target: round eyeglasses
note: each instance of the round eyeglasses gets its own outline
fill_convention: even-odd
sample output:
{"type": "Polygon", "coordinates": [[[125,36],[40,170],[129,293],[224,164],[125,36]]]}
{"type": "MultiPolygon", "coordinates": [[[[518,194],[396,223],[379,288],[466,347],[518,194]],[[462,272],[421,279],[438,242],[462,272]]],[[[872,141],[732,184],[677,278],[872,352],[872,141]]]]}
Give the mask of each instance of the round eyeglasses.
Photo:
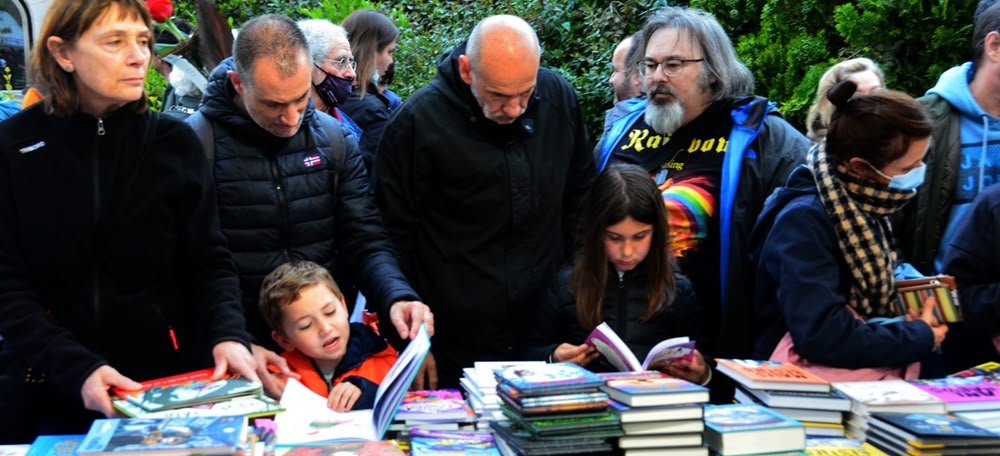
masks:
{"type": "Polygon", "coordinates": [[[356,59],[351,58],[344,57],[335,60],[333,59],[326,59],[323,61],[331,64],[338,70],[342,71],[349,67],[352,71],[356,71],[357,65],[356,59]]]}

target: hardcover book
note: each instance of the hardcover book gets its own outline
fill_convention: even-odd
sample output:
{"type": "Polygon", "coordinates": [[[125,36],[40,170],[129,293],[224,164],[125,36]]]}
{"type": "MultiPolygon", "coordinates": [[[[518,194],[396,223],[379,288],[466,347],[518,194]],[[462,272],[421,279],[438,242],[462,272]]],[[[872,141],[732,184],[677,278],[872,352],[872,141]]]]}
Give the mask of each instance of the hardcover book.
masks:
{"type": "Polygon", "coordinates": [[[25,456],[70,456],[75,455],[77,448],[87,435],[40,435],[33,441],[25,456]]]}
{"type": "Polygon", "coordinates": [[[878,412],[946,413],[945,404],[938,398],[903,380],[883,380],[879,381],[833,382],[833,387],[852,400],[852,411],[864,415],[878,412]]]}
{"type": "Polygon", "coordinates": [[[942,414],[900,413],[875,413],[870,424],[872,431],[877,431],[884,438],[900,441],[909,446],[919,449],[938,449],[951,446],[972,447],[987,447],[996,448],[1000,447],[1000,436],[974,425],[965,422],[952,415],[942,414]]]}
{"type": "Polygon", "coordinates": [[[547,396],[528,397],[518,399],[512,398],[501,391],[499,395],[503,403],[521,415],[539,415],[560,414],[591,411],[602,411],[608,408],[608,395],[602,392],[563,394],[547,396]]]}
{"type": "Polygon", "coordinates": [[[612,399],[632,407],[636,407],[708,402],[709,398],[708,388],[663,374],[656,376],[651,376],[642,373],[632,377],[617,375],[607,380],[607,385],[600,387],[612,399]]]}
{"type": "Polygon", "coordinates": [[[347,442],[323,445],[280,448],[275,449],[274,456],[332,456],[349,455],[382,456],[406,456],[407,454],[391,441],[383,440],[377,441],[347,442]]]}
{"type": "Polygon", "coordinates": [[[910,383],[943,401],[949,412],[1000,409],[1000,386],[981,376],[971,377],[949,377],[934,379],[910,380],[910,383]]]}
{"type": "Polygon", "coordinates": [[[804,408],[816,410],[839,411],[849,411],[851,407],[851,400],[837,391],[821,392],[787,391],[748,389],[741,389],[756,400],[770,407],[795,408],[804,408]]]}
{"type": "Polygon", "coordinates": [[[787,418],[763,406],[742,404],[730,404],[726,405],[706,405],[705,410],[705,441],[712,450],[727,455],[739,455],[759,453],[791,451],[802,451],[805,446],[805,431],[801,423],[787,418]]]}
{"type": "Polygon", "coordinates": [[[566,362],[547,364],[514,366],[494,371],[499,386],[504,385],[512,387],[522,396],[543,395],[591,389],[595,389],[604,384],[605,380],[599,376],[575,364],[566,362]]]}
{"type": "Polygon", "coordinates": [[[687,337],[678,337],[665,340],[660,342],[651,348],[645,359],[640,363],[638,359],[628,346],[606,322],[602,322],[587,337],[585,344],[595,347],[605,358],[610,364],[620,371],[643,371],[682,360],[692,360],[696,344],[687,337]]]}
{"type": "Polygon", "coordinates": [[[423,390],[407,391],[394,418],[398,421],[421,421],[430,422],[453,421],[468,421],[473,417],[473,413],[460,391],[453,389],[439,389],[435,390],[423,390]]]}
{"type": "Polygon", "coordinates": [[[929,297],[933,297],[935,304],[934,315],[940,321],[948,323],[962,322],[962,317],[954,277],[947,275],[939,275],[923,278],[897,281],[898,297],[895,304],[897,315],[904,315],[911,310],[915,310],[919,313],[923,307],[924,301],[929,297]]]}
{"type": "Polygon", "coordinates": [[[262,390],[261,384],[238,376],[228,376],[213,380],[212,376],[214,369],[210,368],[143,382],[140,390],[127,390],[116,388],[112,390],[113,395],[120,399],[130,402],[150,412],[188,407],[200,404],[212,403],[239,396],[259,395],[262,390]]]}
{"type": "Polygon", "coordinates": [[[518,424],[533,435],[542,436],[563,434],[586,430],[619,429],[621,424],[617,416],[606,411],[577,413],[561,415],[528,416],[522,415],[508,406],[503,406],[501,410],[505,417],[518,424]]]}
{"type": "Polygon", "coordinates": [[[662,435],[626,435],[619,438],[619,448],[625,449],[642,448],[688,447],[703,445],[703,433],[682,433],[684,434],[662,435]]]}
{"type": "Polygon", "coordinates": [[[992,361],[990,361],[972,367],[949,375],[949,377],[964,377],[983,376],[989,378],[997,379],[1000,375],[1000,363],[992,361]]]}
{"type": "Polygon", "coordinates": [[[736,359],[717,359],[717,370],[748,388],[768,390],[818,392],[826,393],[831,390],[830,383],[823,379],[795,365],[786,362],[736,359]]]}
{"type": "Polygon", "coordinates": [[[861,440],[849,438],[807,438],[805,453],[810,456],[888,456],[884,452],[880,450],[868,443],[861,440]]]}
{"type": "Polygon", "coordinates": [[[188,407],[162,410],[151,412],[129,401],[121,399],[116,399],[112,401],[114,407],[126,417],[139,418],[206,416],[245,415],[249,418],[255,418],[274,415],[286,409],[277,402],[262,393],[251,396],[241,396],[223,400],[214,403],[200,404],[188,407]]]}
{"type": "Polygon", "coordinates": [[[418,429],[411,432],[410,448],[412,456],[476,455],[493,456],[500,456],[501,454],[496,445],[493,437],[488,433],[423,431],[418,429]]]}
{"type": "Polygon", "coordinates": [[[608,406],[611,412],[619,417],[622,423],[645,422],[698,419],[703,417],[704,407],[700,404],[688,404],[654,407],[645,407],[633,408],[610,399],[608,406]]]}
{"type": "Polygon", "coordinates": [[[245,441],[248,428],[246,416],[159,418],[99,419],[95,420],[77,452],[81,455],[185,455],[190,454],[213,455],[233,455],[245,441]]]}
{"type": "Polygon", "coordinates": [[[431,345],[426,327],[422,325],[416,337],[412,339],[383,380],[376,392],[373,409],[337,413],[327,407],[327,399],[311,391],[295,379],[289,379],[282,394],[281,404],[287,408],[285,412],[277,414],[274,420],[277,426],[277,446],[296,446],[310,444],[381,440],[388,428],[396,411],[429,351],[431,345]]]}
{"type": "Polygon", "coordinates": [[[626,423],[622,424],[622,428],[626,435],[674,434],[681,433],[696,433],[704,431],[704,421],[697,418],[697,420],[659,421],[651,422],[644,422],[626,423]]]}

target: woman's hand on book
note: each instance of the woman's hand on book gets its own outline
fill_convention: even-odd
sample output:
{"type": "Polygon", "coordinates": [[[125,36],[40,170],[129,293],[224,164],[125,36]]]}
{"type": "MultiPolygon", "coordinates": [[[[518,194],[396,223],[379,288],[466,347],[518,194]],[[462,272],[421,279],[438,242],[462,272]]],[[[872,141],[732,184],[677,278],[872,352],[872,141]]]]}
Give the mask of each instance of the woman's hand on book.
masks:
{"type": "Polygon", "coordinates": [[[215,368],[212,378],[216,379],[220,378],[228,372],[233,372],[238,374],[249,380],[260,382],[260,380],[256,373],[256,362],[253,356],[247,348],[241,343],[234,341],[224,341],[215,345],[212,350],[215,368]]]}
{"type": "Polygon", "coordinates": [[[573,345],[566,343],[558,345],[551,356],[551,362],[571,362],[581,366],[587,366],[601,355],[593,346],[585,344],[577,345],[573,345]]]}
{"type": "Polygon", "coordinates": [[[932,350],[937,350],[945,338],[948,328],[947,324],[938,320],[934,313],[936,306],[936,299],[932,296],[925,299],[920,314],[911,309],[907,316],[907,321],[921,320],[928,324],[933,333],[934,339],[934,344],[932,350]]]}
{"type": "Polygon", "coordinates": [[[703,355],[697,350],[693,350],[691,359],[680,359],[671,363],[655,366],[649,366],[652,369],[660,370],[672,376],[686,380],[690,382],[702,385],[710,379],[711,372],[709,367],[704,360],[703,355]]]}
{"type": "Polygon", "coordinates": [[[356,402],[361,397],[362,389],[347,381],[343,381],[333,386],[328,397],[328,408],[338,412],[345,412],[350,411],[356,402]]]}
{"type": "Polygon", "coordinates": [[[427,305],[419,301],[394,301],[389,308],[389,314],[390,322],[397,330],[401,338],[409,340],[416,336],[422,323],[426,325],[428,336],[434,336],[434,319],[433,314],[427,305]]]}
{"type": "Polygon", "coordinates": [[[103,365],[92,372],[85,380],[81,389],[81,395],[86,409],[101,413],[110,418],[116,415],[108,390],[113,387],[129,390],[136,390],[142,388],[142,385],[122,375],[115,369],[108,365],[103,365]]]}

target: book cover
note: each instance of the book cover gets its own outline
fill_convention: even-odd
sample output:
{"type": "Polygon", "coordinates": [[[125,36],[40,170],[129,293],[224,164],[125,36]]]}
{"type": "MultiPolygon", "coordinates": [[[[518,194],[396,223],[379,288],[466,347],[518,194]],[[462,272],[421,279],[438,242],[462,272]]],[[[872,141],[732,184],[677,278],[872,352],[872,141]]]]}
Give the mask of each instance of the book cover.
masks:
{"type": "Polygon", "coordinates": [[[949,375],[949,377],[965,377],[982,376],[996,379],[1000,374],[1000,363],[992,361],[983,363],[961,371],[949,375]]]}
{"type": "Polygon", "coordinates": [[[783,416],[764,406],[743,404],[729,404],[725,405],[705,405],[705,441],[712,450],[720,453],[732,455],[802,450],[805,446],[805,430],[801,423],[783,416]]]}
{"type": "Polygon", "coordinates": [[[214,369],[210,368],[169,377],[142,382],[142,388],[138,390],[126,390],[115,388],[112,392],[117,398],[126,400],[148,411],[156,411],[188,407],[199,404],[216,402],[233,397],[248,395],[259,395],[262,390],[261,384],[238,376],[228,376],[215,380],[211,379],[214,369]]]}
{"type": "Polygon", "coordinates": [[[511,398],[502,392],[499,397],[504,404],[522,415],[559,414],[588,411],[602,411],[608,408],[608,396],[603,393],[592,393],[549,396],[558,399],[533,402],[523,405],[521,401],[511,398]]]}
{"type": "Polygon", "coordinates": [[[944,414],[900,413],[873,413],[871,424],[872,428],[880,430],[903,439],[908,445],[918,448],[932,448],[957,444],[968,446],[1000,446],[1000,436],[982,428],[963,421],[952,415],[944,414]]]}
{"type": "Polygon", "coordinates": [[[618,416],[622,423],[662,421],[696,419],[703,419],[704,407],[700,404],[685,404],[665,406],[643,407],[632,407],[610,399],[608,404],[610,412],[618,416]]]}
{"type": "Polygon", "coordinates": [[[943,401],[949,412],[979,410],[990,410],[1000,408],[1000,386],[981,376],[974,376],[970,377],[949,377],[933,379],[909,380],[910,383],[943,401]]]}
{"type": "Polygon", "coordinates": [[[29,450],[31,445],[27,444],[2,444],[0,447],[0,456],[26,456],[29,450]]]}
{"type": "Polygon", "coordinates": [[[114,407],[126,417],[141,418],[204,416],[246,415],[249,419],[274,415],[286,409],[277,402],[264,394],[260,393],[253,396],[242,396],[226,399],[213,403],[195,405],[190,407],[162,410],[151,412],[129,401],[121,399],[116,399],[112,401],[114,407]]]}
{"type": "Polygon", "coordinates": [[[962,321],[961,311],[958,299],[956,283],[954,277],[946,275],[896,281],[898,296],[895,306],[897,315],[905,315],[910,310],[915,310],[919,313],[923,306],[924,301],[929,297],[933,297],[935,302],[934,316],[940,321],[948,323],[953,323],[962,321]]]}
{"type": "Polygon", "coordinates": [[[460,391],[453,389],[439,389],[435,390],[423,390],[407,391],[396,413],[395,420],[400,421],[461,421],[470,419],[474,414],[466,402],[460,391]]]}
{"type": "Polygon", "coordinates": [[[510,386],[524,396],[554,393],[558,391],[566,391],[585,390],[589,388],[596,388],[604,384],[605,380],[599,376],[575,364],[567,362],[535,365],[524,365],[509,367],[495,371],[497,383],[510,386]]]}
{"type": "Polygon", "coordinates": [[[348,442],[311,446],[301,446],[285,448],[277,448],[274,452],[274,456],[335,456],[346,455],[369,456],[406,456],[406,453],[391,441],[380,440],[378,441],[368,441],[348,442]]]}
{"type": "Polygon", "coordinates": [[[795,365],[786,362],[738,359],[717,359],[717,370],[743,385],[749,388],[770,390],[827,392],[831,390],[829,382],[795,365]]]}
{"type": "Polygon", "coordinates": [[[77,449],[86,436],[84,435],[40,435],[33,441],[25,456],[71,456],[75,454],[77,449]]]}
{"type": "Polygon", "coordinates": [[[816,410],[839,411],[849,411],[851,407],[851,400],[837,391],[823,392],[785,391],[750,389],[739,388],[755,400],[772,408],[778,407],[785,408],[806,408],[816,410]]]}
{"type": "Polygon", "coordinates": [[[539,366],[547,364],[545,361],[476,361],[473,368],[474,372],[473,380],[480,390],[487,391],[494,391],[497,382],[495,371],[518,366],[539,366]]]}
{"type": "Polygon", "coordinates": [[[932,395],[903,380],[884,380],[880,381],[834,382],[832,386],[852,400],[852,411],[864,414],[881,411],[890,412],[897,411],[902,412],[939,413],[943,414],[946,410],[944,402],[932,395]]]}
{"type": "Polygon", "coordinates": [[[582,430],[603,429],[618,429],[621,421],[614,415],[606,411],[596,412],[577,413],[564,415],[523,416],[508,406],[504,406],[500,409],[506,418],[517,423],[534,435],[541,436],[556,434],[563,434],[582,430]]]}
{"type": "Polygon", "coordinates": [[[677,404],[686,403],[701,403],[708,402],[709,398],[708,389],[684,380],[664,375],[659,377],[639,376],[635,378],[618,378],[607,381],[606,385],[600,388],[609,394],[607,395],[612,399],[633,407],[677,404]]]}
{"type": "Polygon", "coordinates": [[[246,416],[211,417],[102,419],[95,420],[78,449],[79,455],[99,455],[156,454],[160,455],[185,454],[234,454],[245,439],[248,427],[246,416]]]}
{"type": "Polygon", "coordinates": [[[495,456],[501,456],[492,436],[488,433],[462,432],[446,432],[415,430],[411,432],[410,448],[412,456],[474,455],[495,456]]]}
{"type": "Polygon", "coordinates": [[[850,438],[833,438],[824,437],[820,438],[807,438],[805,451],[808,456],[889,456],[870,444],[862,440],[850,438]]]}
{"type": "Polygon", "coordinates": [[[311,444],[382,440],[399,406],[429,351],[431,344],[426,327],[422,325],[416,337],[411,340],[377,389],[373,409],[337,413],[327,407],[327,398],[316,394],[294,379],[288,379],[280,403],[286,408],[285,412],[277,414],[274,420],[277,426],[277,446],[297,446],[311,444]]]}
{"type": "Polygon", "coordinates": [[[620,337],[606,322],[602,322],[586,338],[585,343],[594,347],[601,353],[610,364],[620,371],[643,371],[648,369],[652,366],[658,366],[684,359],[692,359],[696,344],[687,337],[678,337],[665,340],[658,343],[648,353],[644,361],[640,362],[628,346],[620,337]]]}

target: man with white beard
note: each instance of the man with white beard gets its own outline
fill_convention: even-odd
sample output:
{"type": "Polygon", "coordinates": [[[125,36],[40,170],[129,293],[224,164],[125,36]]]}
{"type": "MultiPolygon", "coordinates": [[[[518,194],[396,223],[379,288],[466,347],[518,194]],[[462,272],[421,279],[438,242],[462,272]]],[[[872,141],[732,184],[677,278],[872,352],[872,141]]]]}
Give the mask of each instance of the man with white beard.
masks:
{"type": "MultiPolygon", "coordinates": [[[[747,253],[747,241],[763,202],[775,187],[781,186],[792,169],[803,161],[810,142],[777,114],[774,103],[753,95],[753,75],[736,57],[732,44],[715,17],[701,10],[667,6],[652,15],[642,31],[644,49],[638,67],[648,99],[644,105],[617,121],[599,143],[597,162],[599,171],[610,162],[635,163],[648,169],[663,193],[671,234],[671,248],[683,272],[692,280],[698,299],[703,304],[708,331],[718,339],[697,342],[705,357],[748,358],[755,333],[749,324],[753,312],[751,267],[747,253]]],[[[713,385],[713,402],[725,402],[733,391],[726,385],[713,385]]]]}

